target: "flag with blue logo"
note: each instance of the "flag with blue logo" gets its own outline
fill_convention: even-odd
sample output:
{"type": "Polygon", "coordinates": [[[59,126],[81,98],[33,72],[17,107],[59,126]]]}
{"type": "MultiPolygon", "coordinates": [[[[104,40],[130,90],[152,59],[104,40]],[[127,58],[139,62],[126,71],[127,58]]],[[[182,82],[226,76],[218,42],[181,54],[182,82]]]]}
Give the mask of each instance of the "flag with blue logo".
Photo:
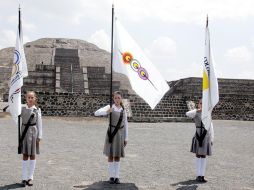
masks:
{"type": "Polygon", "coordinates": [[[28,73],[26,61],[23,44],[22,31],[21,23],[20,21],[20,26],[18,31],[17,34],[16,44],[14,53],[14,57],[13,61],[11,79],[10,83],[9,96],[8,102],[9,106],[9,110],[11,114],[13,119],[17,122],[18,115],[22,114],[21,113],[21,88],[23,85],[23,78],[29,75],[28,74],[28,73]]]}

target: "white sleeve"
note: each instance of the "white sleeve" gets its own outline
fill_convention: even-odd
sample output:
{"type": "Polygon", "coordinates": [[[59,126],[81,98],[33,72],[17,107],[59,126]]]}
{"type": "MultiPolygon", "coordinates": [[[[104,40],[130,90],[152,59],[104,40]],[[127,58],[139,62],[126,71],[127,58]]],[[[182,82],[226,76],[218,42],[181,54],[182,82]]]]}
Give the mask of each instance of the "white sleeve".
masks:
{"type": "Polygon", "coordinates": [[[110,105],[108,105],[104,107],[99,109],[96,111],[95,111],[94,115],[97,116],[103,116],[109,114],[106,112],[110,109],[110,105]]]}
{"type": "Polygon", "coordinates": [[[212,122],[210,128],[211,139],[212,143],[214,140],[214,131],[213,124],[212,122]]]}
{"type": "Polygon", "coordinates": [[[41,110],[39,107],[38,114],[37,122],[38,130],[39,130],[38,133],[38,138],[41,139],[42,139],[42,117],[41,110]]]}
{"type": "Polygon", "coordinates": [[[198,109],[196,109],[186,112],[186,116],[191,117],[189,118],[194,118],[196,116],[197,110],[198,109]]]}
{"type": "Polygon", "coordinates": [[[125,141],[128,141],[128,125],[127,114],[125,110],[125,121],[124,125],[125,129],[125,141]]]}

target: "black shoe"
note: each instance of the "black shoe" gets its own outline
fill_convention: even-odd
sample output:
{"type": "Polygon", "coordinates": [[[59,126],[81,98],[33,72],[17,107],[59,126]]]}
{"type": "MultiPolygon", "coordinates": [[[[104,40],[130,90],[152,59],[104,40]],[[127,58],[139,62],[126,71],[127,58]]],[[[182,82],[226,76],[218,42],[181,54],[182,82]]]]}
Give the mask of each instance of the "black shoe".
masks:
{"type": "Polygon", "coordinates": [[[207,181],[204,176],[201,176],[201,182],[206,183],[207,181]]]}
{"type": "Polygon", "coordinates": [[[21,187],[26,187],[26,182],[27,184],[26,180],[22,180],[21,185],[21,187]]]}
{"type": "Polygon", "coordinates": [[[119,178],[115,178],[114,183],[116,184],[120,184],[120,182],[119,178]]]}
{"type": "Polygon", "coordinates": [[[196,179],[197,182],[202,182],[202,177],[201,176],[197,176],[196,179]]]}
{"type": "Polygon", "coordinates": [[[33,186],[32,179],[29,179],[27,182],[28,187],[29,186],[33,186]]]}
{"type": "Polygon", "coordinates": [[[111,177],[108,182],[111,184],[114,184],[115,182],[113,177],[111,177]]]}

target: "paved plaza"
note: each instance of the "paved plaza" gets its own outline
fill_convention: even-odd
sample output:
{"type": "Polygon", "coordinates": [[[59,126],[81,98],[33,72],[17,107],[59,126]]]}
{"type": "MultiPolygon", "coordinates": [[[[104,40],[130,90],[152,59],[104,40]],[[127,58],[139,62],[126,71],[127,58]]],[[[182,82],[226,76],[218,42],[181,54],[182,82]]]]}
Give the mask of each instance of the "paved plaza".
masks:
{"type": "MultiPolygon", "coordinates": [[[[73,118],[43,117],[43,139],[41,143],[41,153],[37,158],[37,162],[34,179],[34,186],[24,188],[34,190],[116,190],[197,190],[254,190],[254,122],[240,121],[214,121],[215,137],[213,149],[213,156],[208,158],[208,165],[206,174],[209,181],[205,184],[201,184],[194,181],[195,177],[194,155],[189,152],[191,140],[194,133],[195,128],[193,123],[129,123],[129,140],[126,149],[126,156],[121,162],[121,169],[120,176],[122,184],[118,185],[111,185],[106,182],[108,178],[107,167],[107,158],[103,156],[102,152],[108,121],[106,118],[73,118]]],[[[21,180],[21,156],[17,154],[17,129],[9,116],[0,116],[0,189],[22,189],[18,184],[21,180]]]]}

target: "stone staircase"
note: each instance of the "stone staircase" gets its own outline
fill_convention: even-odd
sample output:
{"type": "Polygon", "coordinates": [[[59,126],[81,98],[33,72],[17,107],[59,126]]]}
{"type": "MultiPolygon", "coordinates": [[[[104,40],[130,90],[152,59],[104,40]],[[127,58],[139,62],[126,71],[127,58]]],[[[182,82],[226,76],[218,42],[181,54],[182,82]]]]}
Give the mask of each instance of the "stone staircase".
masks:
{"type": "Polygon", "coordinates": [[[55,66],[60,68],[60,87],[62,91],[67,92],[84,92],[84,79],[82,69],[80,66],[78,51],[77,49],[71,49],[57,48],[56,47],[54,60],[55,66]]]}

